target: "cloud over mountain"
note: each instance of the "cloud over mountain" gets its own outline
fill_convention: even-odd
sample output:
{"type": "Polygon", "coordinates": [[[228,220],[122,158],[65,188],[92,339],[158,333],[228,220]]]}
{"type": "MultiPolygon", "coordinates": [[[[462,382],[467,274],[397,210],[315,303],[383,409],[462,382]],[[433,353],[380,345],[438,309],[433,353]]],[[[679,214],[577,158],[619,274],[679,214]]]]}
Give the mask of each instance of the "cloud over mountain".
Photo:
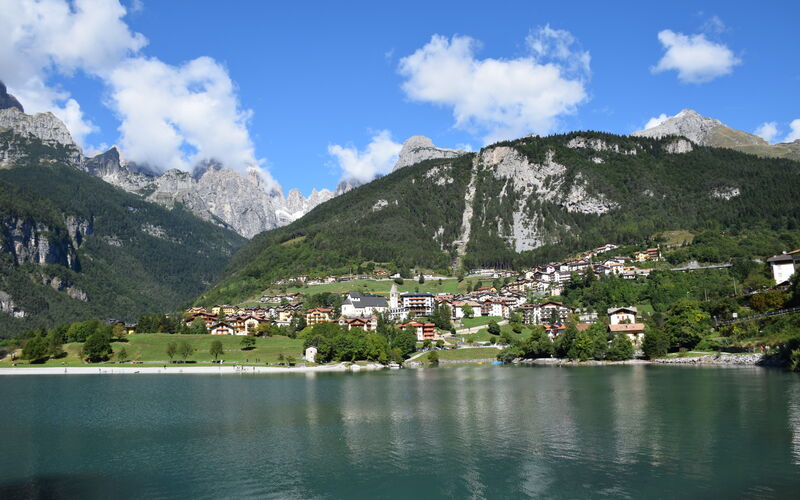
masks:
{"type": "Polygon", "coordinates": [[[392,140],[391,133],[387,130],[376,132],[371,141],[363,150],[359,150],[354,146],[328,145],[328,152],[336,161],[342,172],[342,180],[354,180],[360,183],[368,182],[377,176],[390,173],[396,161],[402,145],[392,140]]]}
{"type": "Polygon", "coordinates": [[[118,0],[39,0],[3,0],[3,10],[14,15],[0,16],[0,74],[11,92],[18,97],[28,112],[51,111],[66,123],[72,135],[81,146],[87,147],[87,136],[97,128],[86,118],[78,101],[52,81],[57,77],[70,77],[79,72],[100,80],[108,89],[107,105],[114,110],[120,122],[121,142],[129,159],[156,167],[188,170],[199,160],[214,159],[243,173],[258,167],[268,189],[276,185],[270,174],[259,166],[247,126],[251,112],[240,107],[235,86],[226,69],[211,57],[200,57],[174,66],[141,53],[148,41],[144,36],[131,30],[125,21],[126,9],[118,0]]]}
{"type": "Polygon", "coordinates": [[[481,135],[485,143],[516,137],[531,133],[546,134],[556,129],[559,116],[575,112],[577,106],[588,99],[585,83],[589,76],[589,53],[575,48],[576,41],[569,32],[553,29],[547,26],[530,34],[526,40],[530,55],[514,59],[476,58],[480,43],[472,37],[456,35],[450,38],[435,34],[428,43],[410,55],[401,59],[398,70],[405,79],[401,87],[410,100],[451,107],[456,127],[481,135]]]}

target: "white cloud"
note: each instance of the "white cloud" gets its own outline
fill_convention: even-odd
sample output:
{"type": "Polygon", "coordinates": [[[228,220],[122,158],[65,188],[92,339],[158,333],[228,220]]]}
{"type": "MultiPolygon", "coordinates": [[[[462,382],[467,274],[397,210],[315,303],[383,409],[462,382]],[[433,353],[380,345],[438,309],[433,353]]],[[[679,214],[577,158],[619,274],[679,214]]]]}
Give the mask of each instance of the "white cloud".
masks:
{"type": "Polygon", "coordinates": [[[800,139],[800,119],[795,119],[790,122],[790,132],[785,138],[783,142],[792,142],[800,139]]]}
{"type": "Polygon", "coordinates": [[[687,35],[669,30],[664,30],[658,33],[658,39],[667,51],[652,71],[655,73],[672,70],[676,70],[681,81],[688,83],[704,83],[732,72],[733,67],[742,63],[727,46],[710,41],[703,34],[687,35]]]}
{"type": "Polygon", "coordinates": [[[777,123],[773,121],[774,122],[766,122],[760,125],[753,133],[768,142],[772,143],[777,136],[778,132],[777,123]]]}
{"type": "Polygon", "coordinates": [[[328,145],[328,153],[334,157],[342,171],[342,180],[355,180],[363,183],[371,180],[380,175],[390,173],[396,161],[402,145],[393,141],[389,130],[384,130],[375,134],[365,149],[360,151],[354,146],[344,147],[337,145],[328,145]]]}
{"type": "MultiPolygon", "coordinates": [[[[216,159],[225,166],[244,172],[259,165],[246,125],[252,112],[240,108],[234,85],[225,68],[211,58],[201,57],[179,66],[168,65],[157,59],[137,58],[128,59],[110,73],[108,80],[111,90],[108,104],[115,110],[121,121],[120,129],[122,146],[128,158],[154,166],[187,170],[202,159],[216,159]]],[[[268,187],[274,187],[275,181],[264,171],[268,187]]]]}
{"type": "Polygon", "coordinates": [[[589,53],[571,48],[576,40],[567,32],[546,27],[528,35],[527,43],[532,55],[515,59],[477,59],[474,54],[481,44],[468,36],[447,37],[436,35],[424,46],[400,61],[398,71],[406,79],[401,86],[411,100],[436,104],[452,108],[456,127],[480,134],[486,143],[523,136],[533,132],[540,134],[551,133],[557,126],[559,116],[575,112],[577,105],[587,100],[585,81],[589,76],[589,53]]]}
{"type": "MultiPolygon", "coordinates": [[[[115,0],[1,0],[2,10],[14,15],[0,15],[0,76],[6,83],[10,92],[19,98],[27,112],[51,111],[65,123],[76,141],[90,152],[98,149],[86,144],[86,136],[97,129],[84,115],[78,102],[67,92],[49,83],[54,75],[70,76],[79,71],[101,80],[109,88],[106,104],[114,110],[120,120],[120,141],[127,158],[159,168],[176,168],[187,170],[200,160],[215,159],[243,173],[254,168],[259,170],[268,190],[278,185],[257,159],[247,127],[250,111],[241,109],[233,82],[225,69],[213,59],[203,56],[175,67],[140,55],[147,41],[143,35],[133,32],[125,22],[126,8],[115,0]]],[[[132,11],[142,10],[142,2],[134,0],[132,11]]]]}
{"type": "Polygon", "coordinates": [[[670,117],[663,113],[658,116],[650,118],[646,124],[645,123],[644,130],[646,130],[655,127],[659,125],[665,121],[670,118],[670,117]]]}
{"type": "Polygon", "coordinates": [[[91,0],[76,0],[72,5],[63,0],[3,0],[2,10],[9,15],[0,16],[0,74],[10,91],[18,97],[29,112],[51,111],[66,123],[76,141],[83,145],[86,135],[97,129],[85,119],[78,103],[66,92],[47,84],[50,74],[57,73],[70,75],[79,69],[93,75],[100,75],[122,58],[141,49],[147,42],[141,34],[133,33],[122,20],[126,12],[124,7],[115,1],[91,0]]]}

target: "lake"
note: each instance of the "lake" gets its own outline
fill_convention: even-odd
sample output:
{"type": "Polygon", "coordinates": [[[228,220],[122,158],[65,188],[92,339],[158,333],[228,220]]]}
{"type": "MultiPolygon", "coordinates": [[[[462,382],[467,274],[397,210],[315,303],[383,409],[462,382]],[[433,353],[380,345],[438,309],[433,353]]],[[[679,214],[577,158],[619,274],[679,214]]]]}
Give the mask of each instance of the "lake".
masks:
{"type": "Polygon", "coordinates": [[[800,482],[800,375],[760,368],[625,366],[591,367],[492,367],[466,366],[351,374],[23,376],[0,376],[2,451],[0,455],[0,498],[26,497],[135,498],[195,497],[352,498],[456,498],[713,497],[788,498],[796,496],[800,482]]]}

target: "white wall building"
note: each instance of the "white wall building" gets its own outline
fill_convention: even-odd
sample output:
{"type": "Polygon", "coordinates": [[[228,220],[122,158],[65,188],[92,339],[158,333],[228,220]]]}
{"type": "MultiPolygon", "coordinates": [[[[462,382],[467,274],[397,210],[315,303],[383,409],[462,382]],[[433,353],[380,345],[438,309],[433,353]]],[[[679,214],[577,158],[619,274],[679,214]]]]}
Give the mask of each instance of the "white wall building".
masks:
{"type": "Polygon", "coordinates": [[[790,280],[795,273],[795,267],[794,256],[790,254],[783,254],[769,258],[768,261],[771,266],[773,277],[777,285],[790,280]]]}

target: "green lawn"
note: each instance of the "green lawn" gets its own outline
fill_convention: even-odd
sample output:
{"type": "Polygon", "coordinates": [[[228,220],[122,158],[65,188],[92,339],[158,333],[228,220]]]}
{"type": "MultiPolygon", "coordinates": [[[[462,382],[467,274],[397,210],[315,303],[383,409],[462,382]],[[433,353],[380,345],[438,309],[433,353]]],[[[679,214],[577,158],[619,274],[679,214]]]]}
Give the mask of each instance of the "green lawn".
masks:
{"type": "Polygon", "coordinates": [[[483,325],[487,325],[492,321],[500,322],[505,318],[500,317],[486,316],[477,316],[479,317],[468,318],[464,318],[460,320],[463,325],[458,329],[465,328],[471,328],[477,326],[483,325]]]}
{"type": "MultiPolygon", "coordinates": [[[[350,291],[356,291],[388,296],[394,281],[390,280],[383,281],[361,280],[340,282],[303,287],[296,287],[288,288],[287,292],[299,292],[305,294],[314,294],[326,292],[341,293],[346,293],[350,291]]],[[[441,286],[438,280],[430,280],[420,285],[416,280],[406,279],[403,285],[398,285],[398,289],[401,293],[414,291],[435,293],[448,293],[465,292],[467,284],[466,280],[460,283],[454,278],[441,279],[441,286]]]]}
{"type": "MultiPolygon", "coordinates": [[[[500,339],[500,335],[494,336],[488,333],[488,330],[484,328],[475,333],[467,334],[458,336],[464,339],[465,342],[471,339],[475,342],[483,341],[487,341],[493,338],[496,339],[500,339]]],[[[508,332],[514,339],[521,340],[528,338],[532,334],[532,329],[526,326],[524,326],[521,333],[517,334],[513,332],[512,327],[508,324],[500,325],[501,332],[508,332]]]]}
{"type": "MultiPolygon", "coordinates": [[[[156,362],[168,362],[169,358],[166,353],[167,344],[171,342],[179,343],[183,341],[189,342],[195,350],[188,360],[200,363],[210,363],[213,359],[209,353],[211,343],[215,340],[221,340],[225,352],[220,358],[229,363],[255,363],[257,358],[259,363],[277,363],[279,354],[286,356],[293,356],[298,362],[303,353],[303,340],[281,336],[262,338],[256,338],[256,345],[253,350],[241,351],[241,336],[145,334],[136,334],[126,337],[127,342],[113,342],[112,345],[115,355],[110,361],[115,362],[117,353],[124,348],[127,353],[129,361],[156,362]]],[[[43,366],[84,365],[79,356],[81,345],[77,342],[63,345],[68,356],[55,360],[50,360],[43,366]]],[[[10,355],[0,361],[0,367],[11,365],[10,355]]],[[[176,359],[183,359],[176,355],[176,359]]]]}
{"type": "MultiPolygon", "coordinates": [[[[459,360],[482,359],[495,359],[500,349],[489,347],[482,347],[480,348],[471,348],[448,350],[443,350],[437,351],[440,360],[459,360]]],[[[427,362],[429,352],[417,358],[413,361],[427,362]]]]}

